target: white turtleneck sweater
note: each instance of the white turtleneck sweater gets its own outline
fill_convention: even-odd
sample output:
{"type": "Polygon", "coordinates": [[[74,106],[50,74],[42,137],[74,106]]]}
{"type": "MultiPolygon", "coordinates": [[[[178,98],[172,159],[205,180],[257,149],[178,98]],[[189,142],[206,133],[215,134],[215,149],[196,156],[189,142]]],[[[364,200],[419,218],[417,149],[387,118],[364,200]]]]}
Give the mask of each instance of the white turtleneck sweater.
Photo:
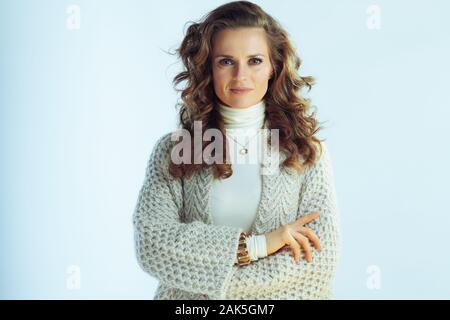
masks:
{"type": "MultiPolygon", "coordinates": [[[[211,197],[211,208],[214,224],[221,225],[229,225],[239,227],[248,232],[256,216],[260,200],[262,184],[260,169],[261,161],[257,154],[257,130],[263,127],[265,119],[265,102],[262,100],[256,104],[246,108],[232,108],[219,103],[219,110],[224,120],[224,125],[229,146],[229,153],[233,171],[232,177],[222,180],[214,179],[211,197]],[[247,147],[248,153],[243,155],[238,152],[243,146],[247,147]]],[[[266,235],[252,235],[247,238],[247,244],[250,257],[254,261],[267,256],[267,250],[266,235]]]]}

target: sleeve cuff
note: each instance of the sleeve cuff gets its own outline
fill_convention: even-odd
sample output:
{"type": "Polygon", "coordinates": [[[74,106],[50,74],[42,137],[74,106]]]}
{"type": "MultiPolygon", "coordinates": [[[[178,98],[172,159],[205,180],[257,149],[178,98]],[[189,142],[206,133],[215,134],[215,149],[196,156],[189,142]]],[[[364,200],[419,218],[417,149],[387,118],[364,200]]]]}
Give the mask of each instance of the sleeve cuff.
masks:
{"type": "Polygon", "coordinates": [[[263,233],[262,235],[252,235],[247,238],[247,244],[250,257],[252,261],[255,261],[259,259],[259,258],[263,258],[267,256],[267,248],[266,237],[263,233]]]}

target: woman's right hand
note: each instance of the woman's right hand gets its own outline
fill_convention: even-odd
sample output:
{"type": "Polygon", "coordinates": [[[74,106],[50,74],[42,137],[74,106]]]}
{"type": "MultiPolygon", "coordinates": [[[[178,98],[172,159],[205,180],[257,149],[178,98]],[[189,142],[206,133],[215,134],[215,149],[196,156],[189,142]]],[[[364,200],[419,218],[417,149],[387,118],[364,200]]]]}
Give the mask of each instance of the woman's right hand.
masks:
{"type": "Polygon", "coordinates": [[[320,252],[320,240],[311,229],[303,226],[320,216],[320,211],[314,211],[309,214],[298,219],[292,223],[284,225],[273,231],[266,233],[267,249],[269,255],[279,250],[285,246],[290,246],[293,252],[295,261],[298,263],[301,258],[301,251],[303,247],[305,253],[305,257],[308,262],[312,262],[312,255],[310,241],[312,242],[316,250],[320,252]]]}

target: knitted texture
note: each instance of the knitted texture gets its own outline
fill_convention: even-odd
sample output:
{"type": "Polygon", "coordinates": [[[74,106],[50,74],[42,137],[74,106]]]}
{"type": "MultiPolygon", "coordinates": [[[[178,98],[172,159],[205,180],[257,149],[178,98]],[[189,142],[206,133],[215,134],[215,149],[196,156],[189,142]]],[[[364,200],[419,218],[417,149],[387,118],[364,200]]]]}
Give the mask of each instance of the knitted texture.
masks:
{"type": "Polygon", "coordinates": [[[319,209],[322,215],[307,225],[320,237],[322,252],[312,251],[312,262],[308,263],[303,257],[299,264],[295,262],[289,247],[244,266],[234,265],[241,228],[213,225],[210,207],[210,193],[214,177],[211,167],[202,169],[191,177],[175,179],[168,174],[171,146],[178,142],[171,141],[171,132],[158,139],[152,151],[147,165],[144,182],[140,190],[133,217],[136,254],[139,265],[146,273],[160,280],[154,299],[190,300],[197,299],[332,299],[332,284],[337,265],[340,245],[339,214],[330,155],[327,146],[322,142],[323,152],[315,164],[306,168],[299,174],[290,168],[282,168],[281,163],[285,158],[284,153],[280,153],[279,171],[273,174],[263,175],[261,200],[255,220],[250,230],[250,234],[264,234],[319,209]]]}

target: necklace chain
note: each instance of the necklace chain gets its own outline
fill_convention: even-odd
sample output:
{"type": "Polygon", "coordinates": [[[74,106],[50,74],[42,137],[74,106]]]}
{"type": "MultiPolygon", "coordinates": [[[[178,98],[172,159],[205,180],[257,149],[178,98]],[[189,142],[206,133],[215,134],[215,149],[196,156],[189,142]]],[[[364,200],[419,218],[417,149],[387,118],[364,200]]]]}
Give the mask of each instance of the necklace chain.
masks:
{"type": "Polygon", "coordinates": [[[240,154],[244,155],[248,154],[248,150],[247,146],[254,137],[258,135],[259,132],[257,133],[250,138],[245,145],[243,145],[237,141],[237,140],[230,136],[229,137],[242,147],[239,152],[240,154]]]}

